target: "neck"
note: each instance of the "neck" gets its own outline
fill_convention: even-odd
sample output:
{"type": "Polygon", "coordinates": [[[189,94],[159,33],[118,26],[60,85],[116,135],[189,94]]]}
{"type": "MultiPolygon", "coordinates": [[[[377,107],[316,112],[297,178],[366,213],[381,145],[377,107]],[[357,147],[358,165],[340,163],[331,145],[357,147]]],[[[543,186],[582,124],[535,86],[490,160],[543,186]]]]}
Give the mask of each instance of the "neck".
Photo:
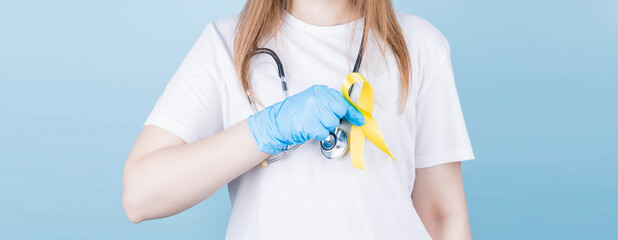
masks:
{"type": "Polygon", "coordinates": [[[362,15],[359,11],[355,11],[352,7],[349,0],[292,0],[292,7],[289,11],[290,14],[301,21],[314,25],[321,26],[330,26],[344,24],[358,19],[362,17],[362,15]]]}

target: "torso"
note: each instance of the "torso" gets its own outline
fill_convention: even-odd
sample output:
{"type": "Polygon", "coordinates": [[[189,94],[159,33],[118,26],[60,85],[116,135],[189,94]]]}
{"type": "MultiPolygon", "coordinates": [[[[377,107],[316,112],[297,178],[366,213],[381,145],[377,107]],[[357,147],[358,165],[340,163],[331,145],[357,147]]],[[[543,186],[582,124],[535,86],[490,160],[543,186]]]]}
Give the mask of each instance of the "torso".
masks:
{"type": "MultiPolygon", "coordinates": [[[[364,154],[365,171],[353,167],[349,152],[339,159],[327,159],[321,153],[318,141],[308,141],[283,159],[265,168],[255,167],[227,184],[233,207],[226,239],[402,239],[406,238],[430,239],[413,206],[411,198],[415,176],[414,155],[415,137],[414,115],[414,94],[418,87],[413,85],[408,103],[403,114],[398,114],[400,94],[399,73],[392,55],[387,53],[386,63],[377,49],[368,47],[360,71],[374,88],[376,105],[373,114],[388,146],[397,161],[390,158],[370,142],[366,140],[364,154]]],[[[352,25],[329,27],[312,26],[289,17],[282,28],[276,46],[273,40],[263,46],[273,49],[280,57],[285,69],[290,95],[300,92],[314,84],[323,84],[340,91],[343,79],[351,72],[358,49],[362,27],[356,31],[356,38],[351,38],[352,25]]],[[[225,128],[245,119],[253,112],[234,74],[231,44],[236,16],[218,20],[214,23],[226,42],[228,58],[222,59],[220,63],[221,72],[227,72],[219,85],[222,97],[223,119],[225,128]]],[[[281,101],[283,97],[275,64],[269,56],[263,54],[252,58],[250,73],[256,95],[265,106],[281,101]]],[[[418,61],[420,57],[415,50],[416,41],[408,39],[413,71],[412,79],[419,79],[423,73],[418,61]]],[[[408,19],[415,17],[404,13],[408,19]]],[[[409,29],[415,26],[402,26],[409,29]]]]}

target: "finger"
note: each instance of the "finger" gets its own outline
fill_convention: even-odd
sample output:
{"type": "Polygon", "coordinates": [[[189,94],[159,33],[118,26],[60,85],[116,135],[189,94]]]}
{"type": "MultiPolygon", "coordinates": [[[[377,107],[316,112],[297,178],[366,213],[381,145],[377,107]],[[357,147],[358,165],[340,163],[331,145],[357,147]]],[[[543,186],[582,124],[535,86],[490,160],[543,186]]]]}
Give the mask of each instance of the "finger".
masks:
{"type": "Polygon", "coordinates": [[[319,141],[324,141],[330,134],[329,130],[325,128],[320,128],[316,135],[315,139],[319,141]]]}
{"type": "Polygon", "coordinates": [[[365,119],[363,115],[361,114],[359,110],[355,108],[352,104],[346,101],[347,105],[347,111],[345,117],[349,122],[357,126],[361,126],[364,125],[365,119]]]}
{"type": "Polygon", "coordinates": [[[329,99],[328,104],[331,110],[336,116],[339,119],[343,118],[346,114],[348,110],[348,108],[347,110],[349,104],[346,99],[345,99],[341,93],[331,88],[326,88],[326,93],[329,99]]]}
{"type": "Polygon", "coordinates": [[[364,125],[365,119],[361,112],[357,109],[340,93],[338,93],[340,97],[340,98],[344,105],[346,110],[345,115],[344,117],[351,123],[357,126],[361,126],[364,125]]]}
{"type": "Polygon", "coordinates": [[[321,120],[322,124],[329,132],[333,132],[339,125],[341,121],[340,122],[340,118],[339,118],[334,115],[330,115],[321,120]]]}
{"type": "Polygon", "coordinates": [[[329,89],[328,94],[336,100],[337,104],[334,104],[338,107],[333,107],[334,112],[339,119],[344,117],[351,123],[357,126],[361,126],[364,125],[364,116],[349,102],[347,100],[341,93],[331,88],[327,88],[329,89]]]}

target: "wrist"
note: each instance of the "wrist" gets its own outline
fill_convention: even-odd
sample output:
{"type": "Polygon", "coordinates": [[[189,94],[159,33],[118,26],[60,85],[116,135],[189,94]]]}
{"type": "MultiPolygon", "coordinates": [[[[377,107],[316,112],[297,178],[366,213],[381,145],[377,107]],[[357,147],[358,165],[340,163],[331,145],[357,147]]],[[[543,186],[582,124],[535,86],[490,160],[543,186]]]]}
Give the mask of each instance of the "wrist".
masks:
{"type": "Polygon", "coordinates": [[[257,146],[258,150],[266,153],[273,154],[279,153],[285,145],[276,139],[276,125],[271,119],[273,116],[269,113],[272,107],[272,106],[265,109],[254,114],[249,116],[248,121],[248,126],[250,131],[253,136],[257,146]]]}

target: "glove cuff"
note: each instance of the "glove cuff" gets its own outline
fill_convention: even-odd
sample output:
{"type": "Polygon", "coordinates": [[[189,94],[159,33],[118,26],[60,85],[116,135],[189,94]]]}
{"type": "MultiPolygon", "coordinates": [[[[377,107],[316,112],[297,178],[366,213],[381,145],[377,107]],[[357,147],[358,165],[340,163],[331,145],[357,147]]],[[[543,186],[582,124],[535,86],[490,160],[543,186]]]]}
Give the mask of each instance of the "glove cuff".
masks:
{"type": "Polygon", "coordinates": [[[279,153],[284,146],[286,145],[282,143],[274,136],[277,131],[272,130],[277,128],[270,116],[269,111],[271,107],[269,107],[255,114],[251,115],[248,119],[248,123],[249,129],[253,136],[259,150],[266,153],[273,154],[279,153]]]}

